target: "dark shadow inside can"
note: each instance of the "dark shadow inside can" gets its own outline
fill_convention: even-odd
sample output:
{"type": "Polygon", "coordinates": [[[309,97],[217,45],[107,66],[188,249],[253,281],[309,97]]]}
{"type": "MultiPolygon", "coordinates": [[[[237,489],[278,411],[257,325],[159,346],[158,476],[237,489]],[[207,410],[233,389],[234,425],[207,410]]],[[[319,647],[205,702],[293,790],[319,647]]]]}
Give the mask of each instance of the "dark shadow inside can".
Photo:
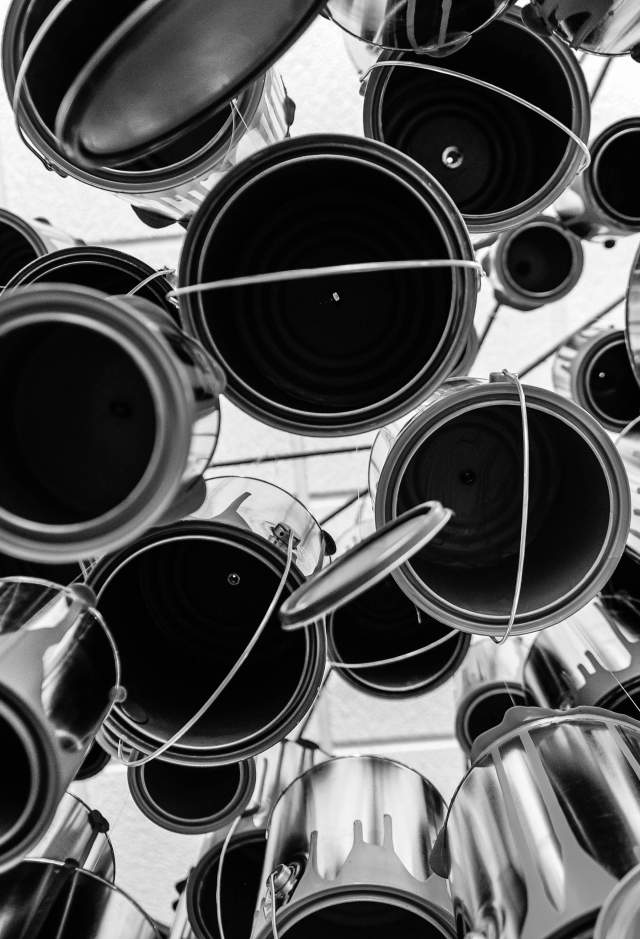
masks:
{"type": "Polygon", "coordinates": [[[451,932],[439,926],[414,912],[385,901],[351,900],[343,900],[314,910],[290,927],[281,932],[291,939],[325,939],[329,935],[334,939],[387,939],[392,936],[407,939],[450,939],[451,932]]]}
{"type": "Polygon", "coordinates": [[[237,797],[244,778],[239,763],[213,767],[191,767],[175,765],[157,759],[143,767],[141,773],[143,784],[153,804],[159,808],[160,812],[176,819],[195,821],[206,819],[213,819],[224,814],[237,797]]]}
{"type": "Polygon", "coordinates": [[[19,559],[0,552],[0,578],[28,577],[50,581],[57,584],[67,585],[78,579],[82,572],[79,564],[52,564],[36,562],[23,559],[19,559]]]}
{"type": "MultiPolygon", "coordinates": [[[[265,832],[257,832],[252,835],[232,839],[224,858],[221,881],[221,916],[226,939],[249,939],[257,900],[262,880],[262,871],[266,847],[265,832]]],[[[203,859],[195,870],[187,888],[190,892],[190,905],[189,916],[191,925],[199,939],[221,939],[217,918],[216,886],[219,865],[220,847],[203,859]]]]}
{"type": "Polygon", "coordinates": [[[524,228],[509,239],[504,259],[505,273],[515,284],[519,288],[529,293],[543,295],[556,291],[566,284],[573,272],[575,256],[569,240],[572,236],[548,225],[536,224],[524,228]]]}
{"type": "Polygon", "coordinates": [[[640,128],[625,130],[603,146],[599,152],[592,173],[592,180],[595,197],[603,209],[615,219],[632,222],[640,223],[640,187],[637,182],[640,164],[640,128]]]}
{"type": "MultiPolygon", "coordinates": [[[[452,630],[418,609],[406,596],[390,575],[378,584],[335,611],[329,625],[329,633],[334,659],[348,663],[374,661],[389,658],[418,649],[442,638],[452,630]]],[[[439,685],[453,673],[464,656],[469,645],[469,635],[455,630],[449,641],[418,656],[388,665],[354,670],[340,669],[340,674],[361,689],[385,694],[422,693],[439,685]]]]}
{"type": "MultiPolygon", "coordinates": [[[[426,383],[445,352],[439,347],[449,321],[452,296],[452,273],[447,268],[314,277],[309,279],[202,293],[199,299],[210,341],[233,382],[260,401],[265,398],[281,407],[325,416],[371,408],[426,383]]],[[[327,156],[319,159],[291,160],[256,178],[221,210],[210,229],[197,276],[203,281],[273,271],[380,261],[448,258],[447,243],[429,208],[403,181],[361,160],[327,156]]]]}
{"type": "Polygon", "coordinates": [[[469,706],[464,720],[464,733],[469,746],[482,734],[500,724],[504,718],[507,711],[513,707],[524,707],[531,703],[530,699],[525,692],[514,689],[504,690],[495,690],[483,696],[469,706]]]}
{"type": "Polygon", "coordinates": [[[10,279],[14,276],[27,264],[40,255],[30,240],[13,226],[5,221],[0,220],[0,288],[6,286],[10,279]]]}
{"type": "Polygon", "coordinates": [[[58,525],[78,524],[96,518],[121,505],[140,482],[150,461],[154,446],[156,422],[155,408],[148,382],[132,357],[117,343],[96,330],[70,323],[50,321],[15,327],[0,337],[0,433],[3,443],[0,459],[0,490],[3,509],[31,522],[58,525]]]}
{"type": "Polygon", "coordinates": [[[640,415],[640,386],[636,380],[628,354],[624,335],[600,348],[590,361],[585,377],[585,398],[588,406],[594,415],[608,424],[614,424],[621,429],[640,415]]]}
{"type": "MultiPolygon", "coordinates": [[[[129,694],[121,709],[145,732],[167,739],[196,713],[238,660],[265,615],[279,583],[281,574],[253,552],[214,538],[184,536],[161,542],[125,561],[99,594],[99,608],[112,630],[122,658],[123,682],[129,694]]],[[[305,671],[308,648],[305,632],[283,632],[276,611],[238,674],[200,721],[182,739],[182,745],[201,746],[232,744],[247,735],[257,733],[279,718],[297,696],[305,671]]]]}
{"type": "Polygon", "coordinates": [[[82,764],[75,777],[76,781],[87,780],[93,778],[103,771],[109,763],[111,759],[110,755],[96,742],[94,742],[88,752],[82,764]]]}
{"type": "Polygon", "coordinates": [[[33,814],[34,804],[34,790],[41,786],[44,791],[48,781],[41,777],[41,769],[36,756],[13,722],[0,709],[0,750],[2,754],[3,766],[0,806],[0,861],[2,857],[2,846],[21,840],[28,832],[29,816],[33,814]]]}
{"type": "Polygon", "coordinates": [[[622,687],[618,687],[609,695],[597,703],[597,706],[611,711],[621,716],[631,718],[637,721],[640,720],[640,677],[624,681],[622,687]]]}
{"type": "MultiPolygon", "coordinates": [[[[398,490],[397,514],[431,498],[453,509],[455,515],[441,533],[409,563],[428,588],[448,603],[480,615],[508,616],[513,599],[520,541],[523,479],[522,421],[519,407],[493,404],[470,408],[446,421],[426,438],[409,461],[398,490]]],[[[527,545],[519,613],[530,613],[558,601],[576,588],[596,562],[605,544],[610,518],[610,498],[604,468],[582,435],[561,419],[531,406],[528,410],[530,456],[529,515],[527,545]]]]}
{"type": "MultiPolygon", "coordinates": [[[[417,160],[446,188],[463,215],[485,215],[505,211],[525,202],[546,186],[555,175],[570,144],[567,134],[534,112],[496,92],[447,75],[401,67],[394,69],[378,69],[373,90],[368,95],[366,122],[368,135],[386,142],[417,160]]],[[[566,75],[553,51],[530,32],[507,20],[497,20],[478,33],[468,45],[441,61],[410,53],[400,54],[400,61],[421,61],[474,77],[505,89],[541,108],[571,128],[572,124],[572,99],[566,75]]]]}

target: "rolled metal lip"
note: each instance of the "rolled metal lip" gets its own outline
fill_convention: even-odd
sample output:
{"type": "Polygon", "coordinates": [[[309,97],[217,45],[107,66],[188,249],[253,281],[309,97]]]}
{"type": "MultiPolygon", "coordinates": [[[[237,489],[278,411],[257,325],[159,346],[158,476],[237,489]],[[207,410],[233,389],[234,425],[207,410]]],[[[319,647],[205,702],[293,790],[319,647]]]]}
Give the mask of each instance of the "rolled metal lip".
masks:
{"type": "MultiPolygon", "coordinates": [[[[205,834],[222,828],[244,812],[251,799],[256,784],[256,768],[254,759],[240,761],[236,764],[226,764],[222,769],[238,769],[238,785],[231,800],[206,815],[196,817],[172,813],[162,805],[149,788],[146,776],[146,768],[159,762],[129,769],[127,775],[129,790],[136,804],[145,816],[166,830],[184,834],[205,834]]],[[[201,772],[206,773],[212,769],[201,767],[201,772]]]]}
{"type": "MultiPolygon", "coordinates": [[[[245,161],[229,173],[215,188],[196,214],[187,232],[180,262],[179,281],[181,286],[204,281],[203,266],[217,226],[238,200],[258,182],[287,168],[313,160],[348,162],[371,168],[402,186],[421,204],[450,253],[469,259],[474,257],[470,239],[461,218],[449,196],[436,180],[424,173],[414,161],[383,143],[342,135],[318,134],[286,140],[271,146],[245,161]],[[423,195],[427,191],[440,209],[439,217],[423,195]],[[367,157],[379,156],[374,164],[367,157]]],[[[286,430],[310,435],[345,434],[365,432],[405,414],[422,401],[449,373],[452,364],[444,360],[426,384],[420,380],[447,345],[452,348],[461,342],[466,321],[472,316],[471,302],[475,307],[474,276],[470,270],[452,273],[453,287],[448,316],[440,339],[428,359],[410,380],[415,390],[408,396],[406,386],[371,404],[342,411],[331,411],[328,419],[316,410],[311,411],[285,404],[263,394],[242,378],[215,344],[199,299],[189,295],[181,297],[181,312],[192,334],[205,337],[205,344],[223,366],[228,380],[226,394],[233,403],[265,423],[286,430]],[[458,324],[454,323],[455,305],[465,300],[465,308],[458,315],[458,324]],[[456,276],[459,272],[460,288],[456,291],[456,276]],[[386,408],[381,416],[377,416],[381,408],[386,408]]]]}
{"type": "MultiPolygon", "coordinates": [[[[530,705],[530,699],[522,685],[509,681],[497,681],[490,684],[485,684],[475,693],[469,695],[459,703],[456,715],[456,735],[468,754],[471,749],[474,740],[478,735],[471,736],[470,727],[475,709],[479,706],[495,697],[509,697],[512,701],[512,706],[518,707],[530,705]]],[[[502,720],[502,714],[498,720],[502,720]]]]}
{"type": "Polygon", "coordinates": [[[35,229],[27,222],[19,216],[5,209],[0,209],[0,229],[5,226],[14,230],[26,240],[33,249],[36,257],[44,255],[49,251],[44,241],[35,229]]]}
{"type": "MultiPolygon", "coordinates": [[[[202,880],[209,874],[211,866],[218,862],[222,849],[222,840],[206,852],[200,859],[189,875],[185,890],[189,923],[197,938],[198,939],[211,939],[211,934],[205,924],[200,912],[200,899],[202,891],[202,880]]],[[[237,831],[229,843],[228,853],[244,846],[257,845],[266,845],[267,833],[267,828],[251,828],[237,831]]],[[[221,939],[218,935],[215,939],[221,939]]]]}
{"type": "Polygon", "coordinates": [[[509,231],[504,234],[503,251],[496,255],[499,260],[499,266],[500,274],[512,290],[526,297],[547,303],[563,297],[576,285],[582,273],[584,265],[584,257],[579,240],[561,227],[554,219],[535,221],[509,231]],[[530,231],[537,228],[547,229],[560,236],[564,236],[571,253],[571,265],[567,275],[560,284],[547,291],[535,291],[529,290],[516,280],[507,261],[509,249],[515,239],[523,234],[523,230],[530,231]]]}
{"type": "MultiPolygon", "coordinates": [[[[69,267],[76,268],[80,266],[95,267],[99,265],[104,268],[106,274],[111,267],[119,276],[131,276],[131,290],[143,280],[158,272],[141,260],[133,256],[111,248],[90,245],[63,249],[48,253],[31,261],[12,277],[4,287],[5,291],[13,288],[37,285],[66,284],[65,269],[69,267]]],[[[136,295],[154,302],[170,314],[175,321],[179,318],[177,309],[165,296],[172,287],[165,276],[158,276],[143,288],[136,295]]],[[[78,286],[82,290],[94,288],[78,286]]]]}
{"type": "Polygon", "coordinates": [[[87,755],[75,777],[75,781],[83,781],[93,778],[101,772],[108,764],[111,760],[111,756],[94,741],[87,755]]]}
{"type": "MultiPolygon", "coordinates": [[[[622,346],[626,354],[626,347],[625,339],[621,332],[608,330],[603,333],[598,342],[596,342],[588,349],[584,372],[584,388],[579,390],[579,397],[584,396],[584,400],[587,410],[594,414],[606,428],[613,430],[622,430],[628,425],[629,421],[624,419],[621,420],[603,410],[599,405],[592,391],[592,379],[600,358],[606,352],[617,346],[622,346]]],[[[632,370],[631,362],[628,367],[632,370]]]]}
{"type": "MultiPolygon", "coordinates": [[[[581,609],[587,601],[584,594],[594,595],[610,578],[624,549],[631,517],[631,503],[628,479],[621,461],[612,461],[604,457],[610,449],[610,438],[597,421],[572,402],[564,400],[542,388],[526,386],[527,408],[550,414],[580,436],[596,458],[602,469],[611,507],[618,502],[618,513],[624,524],[614,526],[611,510],[605,541],[590,569],[566,595],[532,612],[516,615],[512,635],[524,635],[557,623],[581,609]],[[577,420],[574,425],[567,420],[566,411],[576,416],[577,420]],[[617,495],[613,492],[609,473],[617,483],[617,495]],[[592,439],[587,436],[583,427],[585,423],[590,427],[592,439]],[[612,540],[614,529],[618,529],[616,537],[612,540]],[[560,400],[563,408],[557,406],[560,400]]],[[[446,424],[449,418],[492,405],[520,406],[513,388],[500,381],[476,385],[473,402],[469,402],[468,390],[463,388],[459,393],[437,402],[412,425],[410,434],[404,431],[388,455],[381,472],[374,505],[376,525],[380,526],[397,514],[399,489],[408,464],[426,439],[446,424]],[[428,433],[421,432],[426,418],[429,422],[428,433]]],[[[481,635],[496,635],[496,626],[507,625],[509,616],[482,612],[484,623],[480,624],[472,611],[456,605],[427,588],[408,562],[391,574],[412,602],[435,618],[461,630],[481,635]]]]}
{"type": "Polygon", "coordinates": [[[636,118],[631,118],[604,131],[597,139],[592,147],[592,163],[585,175],[585,184],[589,186],[600,209],[615,221],[625,225],[631,223],[637,231],[640,227],[640,214],[630,215],[610,204],[602,192],[599,175],[603,159],[606,157],[607,150],[617,141],[626,136],[635,135],[640,138],[640,120],[636,118]]]}
{"type": "Polygon", "coordinates": [[[95,519],[82,523],[54,525],[36,522],[8,511],[0,504],[0,539],[7,552],[28,560],[54,562],[65,562],[103,553],[106,540],[111,551],[130,542],[142,527],[148,527],[169,508],[178,490],[185,467],[189,441],[190,419],[186,404],[188,390],[169,354],[148,329],[116,300],[85,288],[50,286],[33,286],[3,295],[0,319],[0,339],[12,330],[40,323],[66,323],[96,331],[121,347],[133,360],[146,381],[156,412],[156,439],[145,473],[122,503],[95,519]]]}
{"type": "Polygon", "coordinates": [[[0,697],[0,718],[15,735],[21,745],[24,756],[28,763],[31,774],[32,783],[21,811],[12,825],[4,833],[0,832],[0,848],[18,834],[35,809],[38,797],[37,786],[34,782],[39,779],[41,769],[38,749],[30,727],[28,731],[24,719],[20,719],[16,713],[0,697]]]}
{"type": "MultiPolygon", "coordinates": [[[[109,892],[116,894],[126,899],[146,921],[148,925],[152,928],[157,939],[162,939],[156,923],[148,915],[136,900],[119,887],[96,874],[92,871],[76,867],[73,871],[73,876],[87,878],[98,883],[109,892]]],[[[67,867],[64,861],[52,860],[44,858],[28,858],[22,863],[44,865],[62,869],[67,867]]]]}
{"type": "MultiPolygon", "coordinates": [[[[282,710],[291,709],[291,700],[298,699],[297,704],[286,721],[282,723],[282,712],[258,729],[231,743],[209,743],[203,746],[190,745],[179,742],[163,754],[163,760],[177,764],[208,767],[237,762],[258,755],[281,740],[295,727],[306,713],[319,693],[326,662],[326,640],[323,626],[316,623],[316,629],[304,629],[305,649],[305,664],[289,703],[282,710]]],[[[284,557],[280,551],[252,533],[211,522],[182,522],[176,531],[130,553],[112,569],[97,568],[91,583],[97,593],[98,605],[105,589],[114,578],[131,560],[162,544],[183,540],[196,540],[222,542],[236,549],[241,548],[266,565],[280,578],[283,571],[284,557]]],[[[165,742],[164,738],[150,730],[145,730],[126,714],[120,704],[115,704],[103,725],[102,738],[109,750],[114,747],[114,738],[121,738],[144,754],[152,752],[165,742]]],[[[304,576],[292,565],[287,582],[292,590],[304,583],[304,576]]],[[[111,555],[111,563],[119,560],[111,555]]]]}
{"type": "MultiPolygon", "coordinates": [[[[481,233],[507,231],[514,226],[533,219],[556,200],[575,176],[583,158],[582,151],[567,137],[567,146],[560,165],[565,164],[563,173],[556,172],[546,184],[528,198],[509,208],[482,215],[461,213],[470,233],[481,233]],[[569,161],[567,155],[572,149],[576,151],[569,161]]],[[[532,42],[544,43],[547,50],[564,72],[579,121],[573,121],[570,129],[585,141],[588,137],[590,124],[589,96],[584,76],[573,54],[556,35],[542,38],[534,33],[523,23],[519,10],[511,7],[490,22],[503,22],[528,34],[532,42]]],[[[364,102],[364,115],[365,135],[379,140],[384,139],[382,128],[382,109],[385,91],[390,80],[393,68],[373,70],[367,80],[364,102]]],[[[403,52],[383,53],[378,61],[385,61],[403,57],[403,52]]]]}
{"type": "MultiPolygon", "coordinates": [[[[28,137],[47,161],[65,174],[75,179],[111,192],[130,196],[161,192],[169,186],[177,186],[192,181],[195,175],[205,176],[214,171],[224,153],[226,140],[221,141],[219,133],[203,147],[180,162],[159,169],[143,170],[119,169],[115,167],[88,168],[71,162],[59,147],[55,137],[41,119],[31,97],[27,80],[22,88],[21,99],[20,120],[28,137]]],[[[25,44],[24,35],[25,21],[30,6],[26,1],[22,6],[14,2],[10,7],[5,21],[2,42],[2,64],[5,86],[9,99],[13,99],[15,83],[25,44]]],[[[248,123],[254,117],[261,97],[264,78],[261,77],[238,96],[242,99],[247,94],[248,123]]]]}

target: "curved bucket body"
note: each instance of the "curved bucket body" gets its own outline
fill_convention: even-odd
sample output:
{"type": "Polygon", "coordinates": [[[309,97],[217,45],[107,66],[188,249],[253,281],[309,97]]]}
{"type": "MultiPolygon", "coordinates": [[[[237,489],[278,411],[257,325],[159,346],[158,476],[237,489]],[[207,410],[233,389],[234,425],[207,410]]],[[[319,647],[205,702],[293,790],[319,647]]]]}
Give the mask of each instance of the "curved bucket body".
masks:
{"type": "Polygon", "coordinates": [[[535,708],[516,708],[509,711],[502,725],[477,740],[472,753],[472,766],[454,796],[433,855],[436,872],[448,877],[459,936],[491,936],[497,939],[590,939],[599,909],[614,886],[636,865],[640,843],[640,723],[598,709],[582,708],[566,713],[535,708]]]}
{"type": "Polygon", "coordinates": [[[32,852],[53,821],[58,806],[85,757],[102,722],[110,709],[118,679],[118,666],[113,645],[92,602],[92,595],[84,585],[70,588],[23,578],[0,580],[0,744],[6,768],[0,812],[0,871],[6,870],[32,852]]]}
{"type": "MultiPolygon", "coordinates": [[[[159,528],[98,564],[91,578],[101,612],[112,620],[114,633],[122,658],[127,700],[115,706],[101,732],[100,743],[113,754],[121,741],[128,752],[152,753],[175,735],[212,694],[242,654],[266,614],[284,572],[290,533],[294,536],[293,562],[282,596],[288,596],[323,563],[323,536],[316,522],[302,504],[281,489],[263,481],[233,477],[210,480],[203,506],[188,520],[159,528]]],[[[224,692],[194,727],[162,755],[168,762],[198,766],[215,766],[249,758],[276,744],[304,717],[318,693],[325,669],[326,647],[323,624],[317,621],[311,628],[294,633],[283,632],[275,611],[252,652],[224,692]]]]}
{"type": "Polygon", "coordinates": [[[592,327],[575,334],[557,353],[553,361],[552,376],[555,390],[564,396],[570,398],[590,413],[607,429],[614,432],[619,432],[640,415],[640,386],[636,380],[629,357],[623,330],[592,327]]]}
{"type": "Polygon", "coordinates": [[[636,50],[640,44],[640,12],[634,0],[532,0],[527,12],[527,21],[534,29],[554,32],[575,49],[599,55],[623,55],[636,50]]]}
{"type": "Polygon", "coordinates": [[[410,52],[383,52],[367,79],[364,107],[365,135],[390,144],[417,161],[444,186],[461,213],[471,232],[499,232],[532,220],[554,202],[575,178],[585,154],[569,135],[543,116],[495,91],[456,77],[457,73],[489,83],[539,107],[586,142],[589,133],[590,115],[586,83],[573,54],[558,39],[537,35],[524,26],[519,9],[512,8],[490,24],[467,45],[441,59],[410,52]],[[401,63],[417,63],[444,69],[452,75],[407,66],[401,63]]]}
{"type": "Polygon", "coordinates": [[[455,368],[467,345],[475,307],[478,277],[466,228],[445,192],[409,159],[375,142],[340,135],[312,135],[277,144],[240,165],[215,188],[190,225],[180,263],[181,311],[190,330],[223,366],[228,377],[227,396],[256,419],[288,431],[312,435],[343,435],[371,430],[417,406],[455,368]],[[276,283],[230,285],[224,289],[196,289],[199,284],[277,272],[290,272],[276,283]],[[437,268],[349,272],[349,264],[412,262],[443,262],[437,268]],[[330,275],[314,275],[313,269],[343,267],[330,275]]]}
{"type": "Polygon", "coordinates": [[[455,935],[447,893],[442,882],[431,873],[430,856],[432,841],[445,813],[445,804],[436,789],[418,773],[390,760],[364,756],[329,760],[298,778],[284,792],[276,804],[269,823],[266,852],[252,934],[253,939],[263,939],[271,935],[272,905],[275,901],[275,916],[279,935],[293,937],[326,935],[328,929],[336,939],[354,935],[421,937],[425,939],[449,939],[455,935]]]}
{"type": "Polygon", "coordinates": [[[136,296],[114,298],[86,289],[55,286],[32,286],[13,290],[0,297],[0,370],[3,452],[0,456],[0,544],[5,552],[39,562],[61,563],[99,555],[123,545],[173,513],[179,518],[199,505],[205,492],[201,477],[209,463],[218,438],[219,397],[224,377],[201,348],[175,325],[165,311],[136,296]]]}
{"type": "Polygon", "coordinates": [[[35,220],[30,222],[5,209],[0,209],[0,287],[4,287],[24,266],[35,259],[51,252],[71,246],[78,243],[75,239],[54,227],[44,219],[35,220]]]}
{"type": "Polygon", "coordinates": [[[551,216],[541,216],[531,222],[527,222],[501,235],[483,260],[483,265],[492,282],[496,299],[502,304],[521,311],[531,311],[544,305],[556,302],[568,295],[578,283],[582,274],[584,262],[584,253],[579,239],[551,216]]]}
{"type": "Polygon", "coordinates": [[[488,638],[473,643],[454,679],[455,723],[456,735],[461,747],[468,757],[474,742],[480,735],[501,723],[507,710],[512,707],[523,706],[534,702],[523,683],[523,671],[527,650],[522,640],[512,639],[498,647],[488,638]]]}
{"type": "MultiPolygon", "coordinates": [[[[523,487],[523,448],[522,417],[517,388],[498,374],[489,382],[466,379],[449,380],[405,426],[395,424],[379,433],[371,453],[370,478],[377,527],[426,499],[439,499],[456,513],[434,541],[395,571],[393,576],[412,602],[438,620],[456,628],[485,635],[502,636],[508,623],[514,594],[520,540],[523,487]]],[[[550,391],[524,385],[530,451],[529,520],[522,589],[512,634],[523,635],[564,620],[596,595],[610,577],[622,553],[629,530],[630,514],[629,486],[622,462],[607,434],[589,414],[550,391]]]]}

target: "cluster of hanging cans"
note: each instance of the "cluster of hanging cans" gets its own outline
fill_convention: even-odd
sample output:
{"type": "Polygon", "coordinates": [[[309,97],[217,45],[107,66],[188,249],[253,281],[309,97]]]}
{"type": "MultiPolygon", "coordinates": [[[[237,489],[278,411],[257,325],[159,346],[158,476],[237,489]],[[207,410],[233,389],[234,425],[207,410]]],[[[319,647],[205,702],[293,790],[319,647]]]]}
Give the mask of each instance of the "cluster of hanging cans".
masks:
{"type": "Polygon", "coordinates": [[[603,244],[640,232],[640,117],[618,122],[591,139],[589,93],[578,56],[640,57],[640,9],[634,0],[256,0],[12,0],[5,18],[2,54],[4,82],[22,141],[48,171],[114,194],[153,229],[180,223],[186,230],[178,272],[158,271],[124,252],[86,244],[45,222],[0,214],[0,939],[388,939],[640,939],[640,381],[640,254],[628,275],[625,329],[587,327],[566,340],[553,360],[553,391],[522,383],[510,372],[470,379],[479,343],[473,323],[481,277],[491,283],[497,303],[528,313],[569,295],[582,277],[585,241],[603,244]],[[266,481],[216,472],[222,396],[263,424],[297,435],[338,438],[376,431],[367,479],[372,515],[337,545],[297,497],[266,481]],[[365,755],[339,757],[305,732],[330,668],[365,694],[393,700],[413,697],[428,723],[428,692],[454,676],[456,734],[469,768],[448,806],[430,780],[394,760],[365,755]],[[68,790],[114,761],[126,764],[129,793],[145,816],[166,831],[204,836],[201,857],[185,879],[172,925],[156,923],[118,884],[108,820],[68,790]],[[295,103],[279,75],[277,60],[319,16],[341,29],[362,95],[364,133],[295,135],[295,103]]]}

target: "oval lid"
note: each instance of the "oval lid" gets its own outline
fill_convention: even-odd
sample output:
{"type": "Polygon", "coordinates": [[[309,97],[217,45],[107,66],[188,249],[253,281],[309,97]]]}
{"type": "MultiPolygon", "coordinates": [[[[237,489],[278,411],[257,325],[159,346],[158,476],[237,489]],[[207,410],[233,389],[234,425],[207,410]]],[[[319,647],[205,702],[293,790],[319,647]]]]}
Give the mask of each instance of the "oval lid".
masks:
{"type": "Polygon", "coordinates": [[[301,628],[328,614],[361,594],[380,581],[431,541],[448,522],[454,513],[435,500],[415,507],[382,527],[320,572],[310,578],[287,598],[280,608],[280,617],[283,628],[289,630],[301,628]]]}
{"type": "Polygon", "coordinates": [[[594,939],[638,939],[640,935],[640,864],[630,871],[613,889],[603,905],[595,925],[594,934],[594,939]]]}
{"type": "Polygon", "coordinates": [[[114,166],[143,156],[207,119],[266,71],[280,57],[319,12],[325,0],[145,0],[106,39],[78,73],[61,102],[55,122],[56,136],[71,158],[86,165],[114,166]]]}

